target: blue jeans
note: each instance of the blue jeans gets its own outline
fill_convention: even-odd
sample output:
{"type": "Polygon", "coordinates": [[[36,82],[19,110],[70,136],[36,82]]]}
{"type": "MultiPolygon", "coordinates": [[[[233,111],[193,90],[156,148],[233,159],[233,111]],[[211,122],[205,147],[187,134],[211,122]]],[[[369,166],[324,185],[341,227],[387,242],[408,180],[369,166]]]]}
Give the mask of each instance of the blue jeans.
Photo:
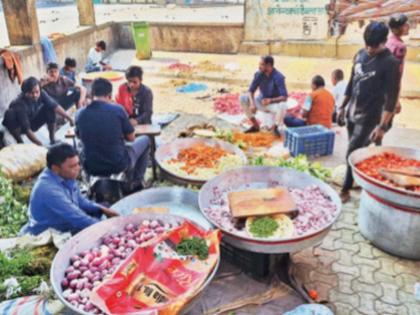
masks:
{"type": "Polygon", "coordinates": [[[306,125],[306,122],[302,119],[298,118],[288,115],[284,118],[284,124],[288,127],[301,127],[306,125]]]}
{"type": "Polygon", "coordinates": [[[150,139],[146,136],[141,136],[136,138],[134,142],[127,145],[128,153],[130,158],[131,164],[129,168],[126,172],[128,179],[135,185],[141,184],[145,173],[147,168],[150,148],[150,139]]]}

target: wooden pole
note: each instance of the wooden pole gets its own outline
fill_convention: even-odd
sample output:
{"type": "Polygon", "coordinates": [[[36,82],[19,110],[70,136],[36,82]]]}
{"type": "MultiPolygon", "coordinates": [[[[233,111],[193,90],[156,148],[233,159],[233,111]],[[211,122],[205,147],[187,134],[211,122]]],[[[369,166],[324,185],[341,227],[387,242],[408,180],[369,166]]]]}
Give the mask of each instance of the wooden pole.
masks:
{"type": "Polygon", "coordinates": [[[96,24],[94,7],[93,0],[77,0],[77,6],[79,14],[79,24],[82,26],[91,26],[96,24]]]}
{"type": "Polygon", "coordinates": [[[40,36],[38,22],[36,11],[36,0],[2,0],[6,25],[9,37],[10,45],[32,45],[40,42],[40,36]]]}

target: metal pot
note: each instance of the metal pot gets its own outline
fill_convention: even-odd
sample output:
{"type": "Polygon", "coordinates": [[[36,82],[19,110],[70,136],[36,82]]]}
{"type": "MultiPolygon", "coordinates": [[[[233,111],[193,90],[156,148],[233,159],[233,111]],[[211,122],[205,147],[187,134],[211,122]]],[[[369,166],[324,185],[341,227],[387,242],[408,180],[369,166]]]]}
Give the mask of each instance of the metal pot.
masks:
{"type": "Polygon", "coordinates": [[[355,181],[364,189],[374,195],[384,200],[393,204],[416,209],[420,212],[420,193],[411,191],[398,187],[390,186],[385,183],[368,176],[355,167],[359,163],[375,155],[382,154],[386,152],[394,153],[401,156],[408,158],[420,160],[420,150],[398,147],[365,147],[367,148],[362,148],[355,151],[349,156],[349,163],[352,168],[355,181]]]}
{"type": "Polygon", "coordinates": [[[364,190],[361,196],[359,211],[358,222],[361,233],[376,246],[392,254],[406,258],[420,260],[420,212],[406,207],[396,206],[364,190]]]}

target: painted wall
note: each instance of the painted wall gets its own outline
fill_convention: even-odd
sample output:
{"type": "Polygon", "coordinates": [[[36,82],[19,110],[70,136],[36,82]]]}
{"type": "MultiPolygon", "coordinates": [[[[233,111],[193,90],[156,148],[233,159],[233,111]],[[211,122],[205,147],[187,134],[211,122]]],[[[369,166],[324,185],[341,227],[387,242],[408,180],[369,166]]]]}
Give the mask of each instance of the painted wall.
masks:
{"type": "Polygon", "coordinates": [[[326,39],[328,36],[328,16],[326,6],[330,0],[247,0],[245,4],[245,41],[261,41],[296,40],[315,40],[326,39]]]}
{"type": "MultiPolygon", "coordinates": [[[[244,35],[243,24],[214,24],[210,25],[206,24],[186,24],[152,23],[150,26],[150,34],[152,50],[192,52],[219,53],[237,53],[244,35]]],[[[122,23],[120,26],[120,47],[132,49],[135,47],[132,36],[130,23],[122,23]]]]}
{"type": "MultiPolygon", "coordinates": [[[[72,57],[76,59],[78,64],[78,70],[82,71],[87,58],[88,50],[99,40],[104,40],[108,43],[107,53],[111,53],[116,50],[119,46],[118,25],[112,23],[108,23],[97,27],[91,28],[54,40],[53,42],[57,55],[58,63],[63,65],[65,57],[72,57]]],[[[21,61],[24,74],[24,77],[34,76],[39,78],[45,74],[46,65],[44,65],[42,58],[42,51],[40,45],[31,46],[31,47],[11,49],[19,54],[21,61]]],[[[7,73],[2,66],[0,72],[0,117],[3,117],[4,112],[10,103],[20,92],[20,88],[17,82],[12,83],[8,77],[7,73]]]]}

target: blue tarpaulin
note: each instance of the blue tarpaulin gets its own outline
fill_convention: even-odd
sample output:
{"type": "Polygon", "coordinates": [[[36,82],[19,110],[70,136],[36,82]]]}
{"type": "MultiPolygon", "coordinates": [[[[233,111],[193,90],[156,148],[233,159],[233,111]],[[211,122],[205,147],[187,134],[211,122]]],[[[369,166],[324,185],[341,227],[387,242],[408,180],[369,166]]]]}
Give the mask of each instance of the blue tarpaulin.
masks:
{"type": "Polygon", "coordinates": [[[189,84],[181,86],[176,89],[177,92],[182,93],[190,93],[206,91],[208,88],[206,84],[194,83],[189,83],[189,84]]]}

